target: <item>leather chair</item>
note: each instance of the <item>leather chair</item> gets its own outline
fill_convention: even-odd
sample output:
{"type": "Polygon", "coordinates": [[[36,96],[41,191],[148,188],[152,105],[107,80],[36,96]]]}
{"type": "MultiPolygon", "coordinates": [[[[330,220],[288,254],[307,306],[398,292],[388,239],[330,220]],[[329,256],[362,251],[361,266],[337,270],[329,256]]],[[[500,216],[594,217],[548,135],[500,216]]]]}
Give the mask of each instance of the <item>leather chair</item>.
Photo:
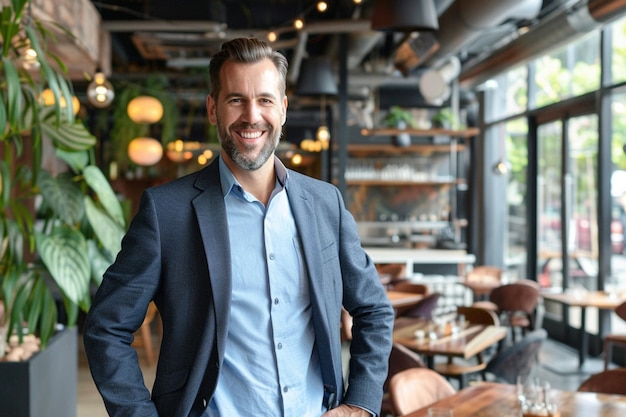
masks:
{"type": "Polygon", "coordinates": [[[432,320],[434,310],[437,306],[441,294],[436,292],[427,295],[416,303],[408,308],[397,313],[397,317],[420,318],[426,320],[432,320]]]}
{"type": "MultiPolygon", "coordinates": [[[[611,333],[606,335],[603,339],[604,368],[606,371],[612,359],[612,352],[615,345],[626,347],[626,334],[611,333]]],[[[626,302],[625,302],[616,307],[615,312],[622,320],[626,321],[626,302]]]]}
{"type": "MultiPolygon", "coordinates": [[[[520,329],[523,336],[528,331],[535,329],[535,316],[540,297],[539,285],[533,285],[528,282],[514,282],[493,289],[489,297],[489,301],[495,305],[502,324],[510,327],[513,344],[516,342],[516,328],[520,329]]],[[[475,306],[480,305],[475,302],[475,306]]]]}
{"type": "Polygon", "coordinates": [[[384,393],[380,416],[393,413],[393,409],[391,403],[389,392],[389,382],[392,377],[397,374],[408,369],[415,368],[426,368],[425,364],[419,355],[401,344],[393,343],[388,363],[389,364],[388,375],[383,387],[384,393]]]}
{"type": "MultiPolygon", "coordinates": [[[[395,291],[411,293],[423,295],[427,295],[429,290],[427,285],[422,284],[414,283],[408,280],[402,280],[388,285],[388,289],[395,291]]],[[[404,307],[396,307],[396,316],[398,317],[405,316],[407,312],[413,310],[414,306],[408,306],[404,307]]]]}
{"type": "MultiPolygon", "coordinates": [[[[499,286],[502,282],[502,278],[503,270],[499,267],[488,265],[480,265],[475,267],[464,275],[464,279],[465,283],[488,284],[485,288],[488,288],[492,286],[499,286]]],[[[481,290],[473,289],[473,295],[475,300],[483,300],[489,296],[489,289],[481,290]]]]}
{"type": "Polygon", "coordinates": [[[391,378],[389,382],[389,394],[394,416],[402,416],[427,406],[435,402],[455,394],[455,389],[448,381],[436,372],[427,368],[411,368],[398,373],[391,378]]]}
{"type": "Polygon", "coordinates": [[[529,333],[520,341],[501,350],[488,362],[484,372],[487,376],[491,375],[498,382],[513,384],[517,383],[517,377],[520,376],[524,379],[528,377],[533,367],[538,361],[538,354],[544,342],[547,338],[547,331],[544,329],[537,329],[529,333]]]}
{"type": "Polygon", "coordinates": [[[606,370],[591,376],[580,385],[578,389],[579,392],[590,392],[608,394],[626,395],[626,368],[620,368],[616,369],[606,370]]]}

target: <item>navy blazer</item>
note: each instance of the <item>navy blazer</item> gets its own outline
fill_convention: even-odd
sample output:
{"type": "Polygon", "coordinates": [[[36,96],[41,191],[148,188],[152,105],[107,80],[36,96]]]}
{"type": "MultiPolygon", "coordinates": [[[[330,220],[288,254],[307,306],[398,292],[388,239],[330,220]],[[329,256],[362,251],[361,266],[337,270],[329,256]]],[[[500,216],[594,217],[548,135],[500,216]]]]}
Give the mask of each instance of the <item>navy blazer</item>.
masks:
{"type": "MultiPolygon", "coordinates": [[[[84,343],[92,375],[111,416],[147,416],[184,417],[201,415],[214,391],[223,357],[229,318],[231,281],[231,256],[229,251],[227,219],[219,175],[218,159],[204,169],[163,185],[147,189],[142,195],[140,207],[129,228],[115,262],[107,271],[89,310],[84,327],[84,343]],[[135,351],[131,346],[133,335],[143,322],[148,305],[154,299],[163,323],[163,335],[155,381],[151,394],[145,386],[135,351]]],[[[362,249],[353,217],[346,209],[341,194],[333,185],[290,171],[287,192],[302,244],[309,279],[315,337],[325,386],[333,402],[332,407],[344,402],[378,412],[382,401],[382,388],[387,372],[393,322],[393,311],[371,260],[362,249]],[[349,380],[345,392],[342,378],[341,345],[339,326],[342,305],[354,316],[349,380]]]]}

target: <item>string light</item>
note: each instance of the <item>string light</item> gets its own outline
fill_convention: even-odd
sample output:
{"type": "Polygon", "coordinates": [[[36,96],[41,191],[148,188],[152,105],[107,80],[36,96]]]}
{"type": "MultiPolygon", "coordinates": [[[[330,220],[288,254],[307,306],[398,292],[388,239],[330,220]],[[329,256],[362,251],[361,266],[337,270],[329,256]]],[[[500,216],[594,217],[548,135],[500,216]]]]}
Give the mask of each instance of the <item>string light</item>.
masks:
{"type": "Polygon", "coordinates": [[[324,1],[319,1],[317,4],[317,10],[322,13],[326,12],[328,8],[328,4],[324,1]]]}
{"type": "Polygon", "coordinates": [[[277,40],[278,36],[276,32],[275,31],[271,31],[267,34],[267,38],[269,42],[274,42],[277,40]]]}
{"type": "Polygon", "coordinates": [[[296,30],[300,30],[303,29],[305,23],[303,18],[299,17],[294,20],[293,25],[296,30]]]}

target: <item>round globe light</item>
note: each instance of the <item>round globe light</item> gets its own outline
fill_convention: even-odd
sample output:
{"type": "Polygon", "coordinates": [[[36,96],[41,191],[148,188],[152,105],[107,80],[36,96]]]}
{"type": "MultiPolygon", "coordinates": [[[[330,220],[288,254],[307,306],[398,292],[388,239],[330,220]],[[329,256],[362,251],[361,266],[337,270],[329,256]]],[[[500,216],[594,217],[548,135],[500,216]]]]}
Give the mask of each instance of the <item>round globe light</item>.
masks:
{"type": "Polygon", "coordinates": [[[131,161],[140,166],[150,166],[159,162],[163,155],[163,148],[160,142],[154,138],[144,137],[139,137],[134,139],[129,143],[128,154],[131,161]]]}
{"type": "Polygon", "coordinates": [[[141,124],[150,124],[158,122],[163,117],[163,107],[161,102],[153,96],[139,96],[129,101],[127,108],[127,113],[130,119],[136,123],[141,124]]]}
{"type": "MultiPolygon", "coordinates": [[[[40,99],[45,106],[51,106],[55,104],[55,98],[53,93],[50,88],[45,88],[41,94],[40,99]]],[[[72,96],[72,109],[75,116],[80,108],[80,102],[76,96],[72,96]]],[[[60,107],[65,109],[66,105],[66,101],[64,96],[61,96],[60,101],[60,107]]]]}
{"type": "Polygon", "coordinates": [[[98,108],[105,108],[111,104],[115,96],[112,84],[108,81],[103,73],[97,72],[87,88],[87,99],[92,105],[98,108]]]}

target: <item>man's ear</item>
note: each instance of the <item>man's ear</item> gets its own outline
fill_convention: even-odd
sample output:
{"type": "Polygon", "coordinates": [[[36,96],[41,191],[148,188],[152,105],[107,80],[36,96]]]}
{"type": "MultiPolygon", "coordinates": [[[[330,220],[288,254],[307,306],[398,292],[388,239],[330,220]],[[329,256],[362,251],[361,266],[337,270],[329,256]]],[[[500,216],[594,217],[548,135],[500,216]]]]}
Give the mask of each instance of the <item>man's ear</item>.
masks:
{"type": "Polygon", "coordinates": [[[206,106],[208,118],[209,122],[213,125],[217,125],[216,108],[215,102],[211,95],[207,95],[206,102],[206,106]]]}
{"type": "Polygon", "coordinates": [[[287,96],[285,94],[283,101],[283,114],[281,126],[283,126],[285,125],[287,116],[288,100],[287,96]]]}

